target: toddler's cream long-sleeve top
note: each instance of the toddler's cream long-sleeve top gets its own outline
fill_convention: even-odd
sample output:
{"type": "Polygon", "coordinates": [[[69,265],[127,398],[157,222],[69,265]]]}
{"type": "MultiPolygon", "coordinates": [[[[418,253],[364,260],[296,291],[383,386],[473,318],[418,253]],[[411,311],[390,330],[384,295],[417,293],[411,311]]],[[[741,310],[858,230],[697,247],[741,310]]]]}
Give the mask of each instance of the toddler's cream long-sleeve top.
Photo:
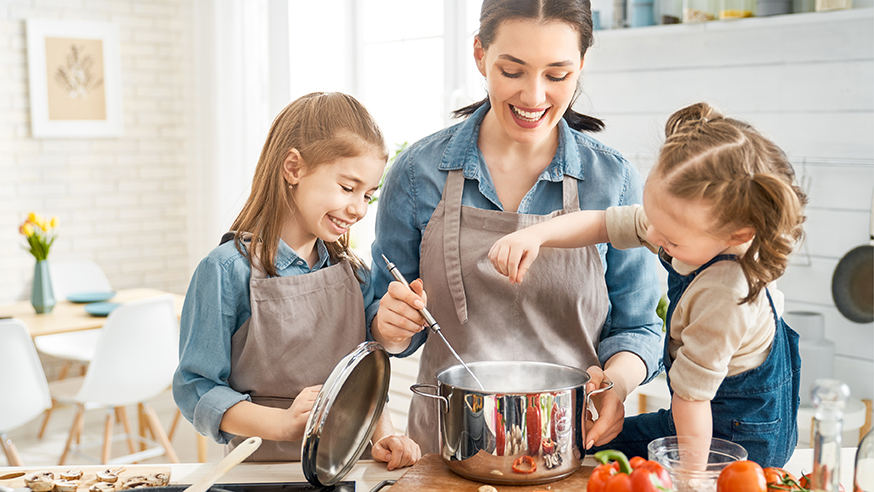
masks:
{"type": "MultiPolygon", "coordinates": [[[[763,363],[769,353],[775,330],[774,316],[764,290],[754,302],[738,305],[739,300],[747,295],[748,287],[742,269],[735,261],[720,261],[710,266],[694,279],[681,297],[672,315],[668,353],[672,362],[669,374],[673,391],[683,399],[696,401],[713,399],[723,379],[757,367],[763,363]]],[[[608,237],[614,248],[623,249],[643,246],[658,254],[659,248],[645,239],[649,222],[641,205],[607,208],[606,219],[608,237]]],[[[702,265],[688,265],[661,252],[679,274],[689,275],[702,265]]],[[[768,287],[778,316],[782,315],[784,303],[783,295],[772,282],[768,287]]],[[[727,249],[726,254],[743,254],[748,244],[727,249]]]]}

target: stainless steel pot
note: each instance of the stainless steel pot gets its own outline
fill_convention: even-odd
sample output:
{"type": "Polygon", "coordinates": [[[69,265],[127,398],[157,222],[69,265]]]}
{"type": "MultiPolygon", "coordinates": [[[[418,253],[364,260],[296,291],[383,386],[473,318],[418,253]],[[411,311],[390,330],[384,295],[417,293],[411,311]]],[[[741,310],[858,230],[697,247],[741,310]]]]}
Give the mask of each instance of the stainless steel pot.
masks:
{"type": "Polygon", "coordinates": [[[493,484],[519,485],[542,484],[565,478],[577,470],[584,455],[585,427],[582,423],[590,396],[611,389],[613,383],[605,380],[605,386],[587,395],[586,386],[591,377],[582,369],[550,363],[519,361],[488,361],[467,364],[486,389],[482,391],[467,371],[459,364],[437,373],[438,384],[416,384],[410,388],[416,395],[440,400],[439,427],[442,459],[453,472],[465,478],[493,484]],[[536,469],[530,473],[532,461],[536,469]]]}

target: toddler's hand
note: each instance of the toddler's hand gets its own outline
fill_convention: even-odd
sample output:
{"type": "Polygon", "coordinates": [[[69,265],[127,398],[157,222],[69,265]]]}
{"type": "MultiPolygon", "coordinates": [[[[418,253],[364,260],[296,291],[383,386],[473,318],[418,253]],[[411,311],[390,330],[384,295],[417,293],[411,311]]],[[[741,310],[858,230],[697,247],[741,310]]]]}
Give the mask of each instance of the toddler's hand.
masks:
{"type": "Polygon", "coordinates": [[[308,418],[322,385],[317,385],[304,388],[295,398],[291,406],[286,412],[284,427],[287,430],[285,440],[292,441],[301,439],[305,431],[308,418]]]}
{"type": "Polygon", "coordinates": [[[396,434],[386,436],[382,438],[373,445],[372,450],[372,457],[378,461],[386,462],[388,471],[401,467],[411,466],[417,462],[421,457],[421,451],[417,443],[405,436],[396,434]]]}
{"type": "Polygon", "coordinates": [[[542,242],[533,234],[526,230],[522,230],[508,235],[495,242],[488,253],[489,259],[497,271],[508,278],[512,284],[521,283],[523,278],[538,255],[542,242]]]}

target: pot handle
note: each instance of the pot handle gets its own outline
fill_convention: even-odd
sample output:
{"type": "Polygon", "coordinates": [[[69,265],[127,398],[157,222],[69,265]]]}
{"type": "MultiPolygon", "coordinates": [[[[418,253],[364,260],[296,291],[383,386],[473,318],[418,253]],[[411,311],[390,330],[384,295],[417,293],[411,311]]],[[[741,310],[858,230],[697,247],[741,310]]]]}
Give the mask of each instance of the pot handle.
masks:
{"type": "Polygon", "coordinates": [[[439,387],[435,385],[418,383],[411,386],[410,389],[414,394],[421,396],[439,400],[445,405],[444,411],[448,411],[448,407],[449,403],[447,398],[441,395],[429,392],[423,391],[423,389],[432,389],[436,392],[439,392],[439,387]]]}
{"type": "Polygon", "coordinates": [[[592,421],[599,419],[599,415],[596,408],[590,398],[594,395],[605,392],[611,389],[615,385],[611,380],[604,378],[601,383],[603,387],[593,391],[587,394],[586,399],[586,407],[592,415],[592,421]]]}

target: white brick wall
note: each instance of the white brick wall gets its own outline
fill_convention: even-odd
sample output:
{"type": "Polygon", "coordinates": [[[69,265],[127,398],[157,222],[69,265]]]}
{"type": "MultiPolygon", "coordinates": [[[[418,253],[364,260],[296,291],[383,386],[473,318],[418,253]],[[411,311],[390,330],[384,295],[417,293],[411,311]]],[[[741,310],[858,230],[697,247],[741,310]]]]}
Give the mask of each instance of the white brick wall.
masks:
{"type": "Polygon", "coordinates": [[[190,50],[191,1],[181,0],[1,0],[0,11],[0,143],[0,304],[28,297],[25,286],[32,276],[34,259],[20,247],[25,243],[16,228],[31,210],[60,217],[61,225],[49,258],[89,258],[99,263],[115,288],[149,287],[184,293],[189,280],[187,236],[188,221],[186,188],[189,171],[187,156],[191,146],[187,94],[191,87],[186,59],[190,50]],[[83,139],[35,139],[31,137],[25,23],[27,17],[113,22],[119,25],[124,136],[119,138],[83,139]]]}

